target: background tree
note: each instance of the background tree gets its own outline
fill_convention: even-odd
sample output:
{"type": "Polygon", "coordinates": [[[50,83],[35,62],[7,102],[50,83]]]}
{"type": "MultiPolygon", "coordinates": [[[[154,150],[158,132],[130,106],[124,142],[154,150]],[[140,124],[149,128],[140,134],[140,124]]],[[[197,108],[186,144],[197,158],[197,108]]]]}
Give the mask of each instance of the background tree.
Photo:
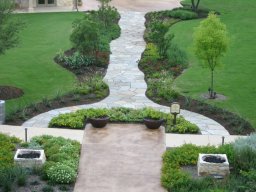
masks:
{"type": "Polygon", "coordinates": [[[210,94],[210,98],[215,98],[214,90],[213,86],[214,72],[215,67],[220,64],[220,59],[224,54],[227,50],[228,42],[227,32],[225,24],[221,23],[220,19],[212,12],[211,12],[205,20],[201,21],[199,27],[196,28],[194,35],[194,48],[195,54],[198,58],[202,60],[205,66],[209,68],[211,72],[211,84],[209,90],[210,94]]]}
{"type": "Polygon", "coordinates": [[[5,53],[6,50],[16,46],[18,44],[19,40],[19,38],[18,34],[23,25],[23,23],[15,18],[12,14],[13,11],[15,7],[14,1],[8,0],[0,0],[0,55],[5,53]]]}

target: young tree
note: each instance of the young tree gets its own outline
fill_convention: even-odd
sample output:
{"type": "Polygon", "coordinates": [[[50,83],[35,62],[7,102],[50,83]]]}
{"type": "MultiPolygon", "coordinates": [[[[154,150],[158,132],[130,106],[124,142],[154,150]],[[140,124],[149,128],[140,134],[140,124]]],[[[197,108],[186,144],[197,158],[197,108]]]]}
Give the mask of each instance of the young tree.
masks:
{"type": "Polygon", "coordinates": [[[220,19],[212,12],[211,12],[205,20],[201,21],[199,27],[196,28],[194,35],[194,48],[195,54],[198,58],[202,60],[205,66],[209,68],[211,72],[211,84],[209,90],[210,94],[210,98],[215,98],[213,82],[214,82],[214,70],[216,66],[220,64],[220,59],[224,54],[227,50],[228,45],[228,41],[227,32],[225,24],[221,23],[220,19]]]}
{"type": "Polygon", "coordinates": [[[14,1],[8,0],[0,0],[0,55],[5,53],[6,50],[16,46],[18,44],[19,40],[18,34],[23,25],[23,23],[13,18],[12,13],[15,7],[14,1]]]}

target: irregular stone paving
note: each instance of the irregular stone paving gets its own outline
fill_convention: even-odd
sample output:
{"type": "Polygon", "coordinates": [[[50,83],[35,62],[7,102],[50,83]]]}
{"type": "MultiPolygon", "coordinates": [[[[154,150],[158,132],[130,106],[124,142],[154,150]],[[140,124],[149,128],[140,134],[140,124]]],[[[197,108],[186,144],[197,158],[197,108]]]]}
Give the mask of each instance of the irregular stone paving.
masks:
{"type": "Polygon", "coordinates": [[[160,183],[160,174],[162,163],[162,155],[165,150],[165,138],[164,129],[162,126],[160,129],[154,130],[147,129],[143,126],[136,124],[115,124],[107,125],[105,128],[99,129],[92,128],[90,124],[87,124],[82,146],[79,167],[79,173],[76,182],[74,192],[165,192],[160,183]]]}
{"type": "MultiPolygon", "coordinates": [[[[61,108],[52,110],[34,117],[23,124],[26,127],[47,127],[50,120],[54,117],[64,113],[74,112],[79,109],[90,108],[100,108],[104,107],[108,108],[115,107],[128,107],[135,108],[152,107],[160,110],[164,112],[169,112],[169,107],[159,105],[146,98],[145,93],[147,86],[144,80],[144,75],[138,68],[138,62],[145,47],[145,43],[143,37],[143,35],[145,28],[144,24],[145,20],[143,12],[124,11],[119,13],[121,13],[120,26],[122,30],[119,38],[111,42],[111,50],[110,63],[106,75],[104,79],[110,87],[110,95],[100,102],[92,104],[61,108]]],[[[199,114],[185,110],[181,110],[181,115],[187,120],[198,125],[202,134],[225,135],[230,135],[225,128],[215,121],[199,114]]]]}

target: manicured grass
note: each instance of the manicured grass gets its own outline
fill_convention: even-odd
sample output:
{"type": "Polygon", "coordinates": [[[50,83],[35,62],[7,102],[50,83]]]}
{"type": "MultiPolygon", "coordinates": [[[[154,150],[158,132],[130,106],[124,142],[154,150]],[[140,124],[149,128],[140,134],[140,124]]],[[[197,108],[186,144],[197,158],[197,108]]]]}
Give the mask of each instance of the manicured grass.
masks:
{"type": "MultiPolygon", "coordinates": [[[[229,32],[230,42],[230,46],[227,54],[222,60],[223,65],[215,71],[215,89],[217,92],[227,96],[227,100],[223,101],[207,101],[212,104],[229,110],[238,114],[247,119],[256,127],[256,98],[256,84],[254,79],[256,74],[255,55],[255,47],[256,41],[255,36],[256,28],[255,24],[256,12],[255,14],[256,5],[254,1],[250,0],[238,1],[240,0],[217,0],[213,1],[209,0],[201,1],[201,6],[218,11],[221,15],[220,16],[221,21],[226,24],[229,32]]],[[[175,80],[176,89],[185,94],[193,97],[194,98],[200,98],[201,94],[206,92],[210,84],[210,73],[208,69],[203,69],[200,65],[200,61],[195,58],[192,48],[192,40],[193,28],[199,25],[200,20],[193,20],[191,21],[185,21],[175,24],[171,29],[175,35],[175,40],[181,48],[185,49],[188,52],[190,63],[189,69],[175,80]]]]}
{"type": "Polygon", "coordinates": [[[15,86],[23,89],[25,94],[19,98],[7,101],[7,114],[26,105],[37,102],[46,97],[51,98],[55,96],[60,91],[62,94],[71,90],[76,80],[75,76],[70,72],[56,64],[53,59],[56,54],[60,49],[65,50],[70,48],[71,44],[69,38],[72,28],[72,22],[76,19],[81,17],[83,13],[38,13],[34,14],[22,14],[14,15],[25,22],[25,27],[21,34],[21,42],[18,47],[11,49],[4,55],[0,55],[0,85],[6,85],[15,86]]]}

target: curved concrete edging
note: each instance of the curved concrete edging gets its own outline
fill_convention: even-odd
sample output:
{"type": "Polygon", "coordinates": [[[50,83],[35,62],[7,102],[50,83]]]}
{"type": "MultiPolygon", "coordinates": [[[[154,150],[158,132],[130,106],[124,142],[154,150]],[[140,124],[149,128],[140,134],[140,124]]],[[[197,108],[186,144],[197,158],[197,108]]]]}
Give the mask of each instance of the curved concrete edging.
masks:
{"type": "MultiPolygon", "coordinates": [[[[145,20],[144,16],[144,12],[125,11],[121,11],[121,18],[119,23],[121,28],[121,36],[117,39],[111,42],[111,50],[110,63],[104,80],[109,84],[110,94],[107,98],[97,103],[56,109],[50,111],[36,116],[25,122],[22,126],[29,127],[47,127],[50,120],[60,114],[67,113],[86,108],[98,108],[125,107],[136,108],[151,107],[165,112],[169,112],[169,107],[158,105],[147,98],[145,94],[147,86],[144,80],[144,75],[138,68],[138,60],[140,59],[141,55],[145,48],[145,43],[143,37],[145,28],[144,24],[145,20]]],[[[196,113],[184,110],[181,110],[181,115],[187,120],[197,125],[200,129],[202,134],[207,135],[229,135],[228,131],[221,125],[215,121],[204,116],[196,113]]]]}

